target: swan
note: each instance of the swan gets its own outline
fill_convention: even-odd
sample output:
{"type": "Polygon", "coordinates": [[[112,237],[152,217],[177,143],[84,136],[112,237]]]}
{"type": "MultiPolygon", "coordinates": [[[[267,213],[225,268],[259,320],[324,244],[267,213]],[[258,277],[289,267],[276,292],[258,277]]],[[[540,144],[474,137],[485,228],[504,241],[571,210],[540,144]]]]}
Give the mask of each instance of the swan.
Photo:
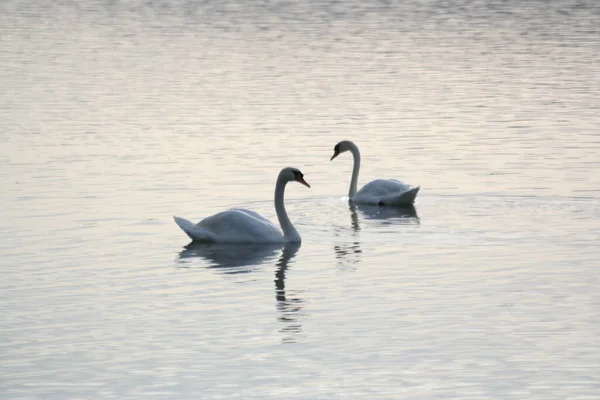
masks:
{"type": "Polygon", "coordinates": [[[370,182],[357,192],[357,183],[360,166],[360,153],[358,147],[351,141],[344,140],[337,143],[334,149],[334,153],[330,160],[332,160],[342,153],[348,151],[352,153],[354,160],[354,164],[350,186],[348,195],[351,202],[358,204],[367,204],[383,206],[405,206],[413,204],[421,186],[413,187],[410,185],[394,179],[378,179],[370,182]]]}
{"type": "Polygon", "coordinates": [[[309,184],[304,180],[302,172],[295,168],[288,167],[282,169],[279,174],[276,183],[274,199],[274,203],[278,219],[282,232],[271,222],[256,212],[247,209],[235,208],[220,212],[204,219],[197,224],[191,222],[183,218],[174,216],[175,223],[194,241],[199,242],[226,243],[301,243],[301,237],[290,221],[284,206],[284,192],[286,184],[292,181],[296,181],[310,188],[309,184]]]}

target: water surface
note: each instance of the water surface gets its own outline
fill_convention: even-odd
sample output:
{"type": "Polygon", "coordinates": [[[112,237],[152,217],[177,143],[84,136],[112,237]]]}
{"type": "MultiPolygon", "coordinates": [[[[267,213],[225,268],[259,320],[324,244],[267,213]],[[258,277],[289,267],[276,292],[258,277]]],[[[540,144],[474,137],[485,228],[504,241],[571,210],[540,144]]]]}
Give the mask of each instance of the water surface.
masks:
{"type": "Polygon", "coordinates": [[[600,228],[600,8],[595,1],[473,2],[304,2],[144,1],[34,2],[10,0],[0,4],[0,180],[1,188],[0,397],[9,399],[52,398],[184,399],[255,398],[592,399],[600,394],[600,297],[598,271],[600,228]],[[303,240],[301,246],[192,246],[170,217],[177,214],[195,221],[230,206],[249,207],[275,221],[272,199],[276,174],[284,166],[300,167],[312,188],[288,184],[285,205],[303,240]],[[395,210],[349,206],[346,198],[352,165],[349,153],[329,162],[335,144],[344,138],[357,142],[364,160],[358,185],[377,178],[396,178],[422,187],[414,209],[395,210]]]}

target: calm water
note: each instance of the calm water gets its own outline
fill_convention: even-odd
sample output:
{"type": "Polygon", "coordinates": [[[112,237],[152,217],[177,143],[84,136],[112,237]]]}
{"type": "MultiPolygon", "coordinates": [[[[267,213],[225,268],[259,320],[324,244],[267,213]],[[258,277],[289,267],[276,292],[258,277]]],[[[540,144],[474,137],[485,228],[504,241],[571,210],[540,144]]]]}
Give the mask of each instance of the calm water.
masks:
{"type": "Polygon", "coordinates": [[[0,397],[8,399],[267,399],[417,399],[596,399],[600,394],[600,222],[600,4],[595,1],[474,1],[378,2],[374,1],[242,2],[167,0],[66,2],[4,0],[0,5],[0,218],[0,325],[0,397]],[[184,247],[189,241],[170,218],[176,214],[195,221],[231,206],[250,207],[275,221],[272,199],[275,176],[283,166],[299,167],[312,188],[289,184],[286,196],[288,212],[303,238],[301,247],[184,247]],[[349,153],[329,162],[336,141],[354,139],[364,156],[359,185],[380,177],[397,178],[422,187],[414,211],[349,208],[346,198],[352,165],[349,153]]]}

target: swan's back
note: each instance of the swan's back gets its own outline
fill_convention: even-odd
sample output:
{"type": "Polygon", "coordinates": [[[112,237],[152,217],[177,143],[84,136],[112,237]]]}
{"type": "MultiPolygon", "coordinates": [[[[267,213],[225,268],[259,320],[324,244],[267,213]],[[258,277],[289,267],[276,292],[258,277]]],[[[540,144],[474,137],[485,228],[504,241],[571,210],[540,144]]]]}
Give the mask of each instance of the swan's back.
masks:
{"type": "Polygon", "coordinates": [[[357,194],[362,193],[368,194],[373,196],[377,196],[381,197],[400,192],[404,192],[410,189],[410,185],[404,183],[394,179],[377,179],[366,184],[357,194]]]}
{"type": "Polygon", "coordinates": [[[413,204],[420,187],[412,188],[410,185],[394,179],[378,179],[368,183],[353,197],[352,201],[357,203],[379,205],[395,205],[400,206],[413,204]]]}

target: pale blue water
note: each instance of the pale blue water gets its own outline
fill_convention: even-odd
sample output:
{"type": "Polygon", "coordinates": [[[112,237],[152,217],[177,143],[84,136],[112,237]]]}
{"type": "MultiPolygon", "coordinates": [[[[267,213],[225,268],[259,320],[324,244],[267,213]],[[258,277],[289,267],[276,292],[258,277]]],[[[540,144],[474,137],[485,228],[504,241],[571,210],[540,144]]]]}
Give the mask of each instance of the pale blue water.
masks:
{"type": "Polygon", "coordinates": [[[0,397],[8,399],[222,399],[329,399],[333,398],[380,399],[596,399],[600,394],[600,280],[598,272],[600,222],[600,5],[592,1],[303,2],[93,1],[84,2],[7,0],[0,4],[0,218],[0,397]],[[287,210],[304,240],[299,248],[192,246],[170,217],[177,214],[195,221],[230,206],[249,207],[275,221],[272,198],[276,174],[284,166],[300,167],[312,189],[290,184],[286,193],[287,210]],[[377,178],[396,178],[422,187],[413,211],[349,207],[346,198],[353,161],[348,153],[329,163],[336,142],[353,139],[363,152],[359,186],[377,178]]]}

